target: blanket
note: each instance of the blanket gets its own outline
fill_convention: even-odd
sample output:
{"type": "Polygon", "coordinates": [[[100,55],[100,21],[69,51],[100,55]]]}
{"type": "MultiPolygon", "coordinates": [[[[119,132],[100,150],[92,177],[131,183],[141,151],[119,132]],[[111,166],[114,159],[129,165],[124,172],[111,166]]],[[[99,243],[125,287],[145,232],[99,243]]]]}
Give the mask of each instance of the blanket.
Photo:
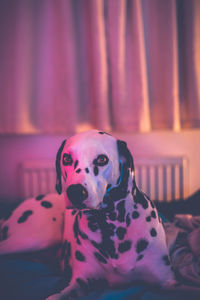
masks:
{"type": "Polygon", "coordinates": [[[175,273],[177,278],[183,283],[188,285],[188,284],[200,287],[200,216],[184,215],[176,215],[173,222],[164,223],[169,251],[172,263],[173,269],[175,273]]]}

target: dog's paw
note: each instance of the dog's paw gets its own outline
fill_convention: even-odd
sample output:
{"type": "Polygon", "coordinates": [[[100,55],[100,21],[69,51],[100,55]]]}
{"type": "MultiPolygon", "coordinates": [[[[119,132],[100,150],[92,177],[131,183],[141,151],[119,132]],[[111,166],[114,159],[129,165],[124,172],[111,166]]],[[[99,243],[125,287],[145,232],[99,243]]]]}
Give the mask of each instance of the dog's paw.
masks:
{"type": "Polygon", "coordinates": [[[54,294],[46,298],[45,300],[60,300],[61,299],[61,295],[58,293],[56,294],[54,294]]]}
{"type": "Polygon", "coordinates": [[[173,289],[178,285],[180,284],[174,279],[170,279],[166,281],[162,284],[162,288],[167,289],[168,290],[173,289]]]}

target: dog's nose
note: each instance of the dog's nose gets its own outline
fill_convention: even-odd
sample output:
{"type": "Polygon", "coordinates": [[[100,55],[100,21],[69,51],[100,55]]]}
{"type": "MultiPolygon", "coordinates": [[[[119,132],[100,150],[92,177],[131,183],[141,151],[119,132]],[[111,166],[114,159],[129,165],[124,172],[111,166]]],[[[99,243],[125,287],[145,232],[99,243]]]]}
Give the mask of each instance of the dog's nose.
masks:
{"type": "Polygon", "coordinates": [[[80,208],[86,207],[84,203],[82,202],[88,197],[88,193],[85,187],[80,184],[71,184],[67,189],[67,195],[69,199],[75,207],[80,208]]]}

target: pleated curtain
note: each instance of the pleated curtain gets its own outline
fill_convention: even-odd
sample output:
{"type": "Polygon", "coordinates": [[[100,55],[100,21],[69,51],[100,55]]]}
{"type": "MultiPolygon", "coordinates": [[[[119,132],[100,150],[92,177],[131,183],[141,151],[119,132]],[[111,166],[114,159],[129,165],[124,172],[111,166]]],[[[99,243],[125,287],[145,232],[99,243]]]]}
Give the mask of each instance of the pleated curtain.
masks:
{"type": "Polygon", "coordinates": [[[107,131],[136,132],[146,132],[154,130],[181,130],[200,127],[200,0],[24,0],[0,1],[0,134],[8,134],[34,134],[63,134],[78,131],[92,127],[107,131]]]}

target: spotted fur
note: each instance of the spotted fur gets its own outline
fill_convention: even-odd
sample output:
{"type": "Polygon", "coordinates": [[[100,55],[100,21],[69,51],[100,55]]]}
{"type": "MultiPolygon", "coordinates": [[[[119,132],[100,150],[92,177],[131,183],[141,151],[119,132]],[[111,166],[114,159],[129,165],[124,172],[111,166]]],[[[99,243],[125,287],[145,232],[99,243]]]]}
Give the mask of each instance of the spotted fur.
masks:
{"type": "Polygon", "coordinates": [[[22,252],[36,251],[61,244],[57,252],[57,256],[66,281],[66,286],[60,293],[50,296],[49,300],[66,298],[73,299],[86,294],[94,288],[122,286],[137,280],[141,280],[164,286],[166,282],[173,281],[173,276],[170,264],[163,226],[159,221],[155,206],[147,196],[139,190],[135,182],[133,158],[125,142],[118,140],[101,131],[92,130],[74,136],[68,140],[63,141],[56,158],[56,169],[57,173],[56,188],[58,194],[40,195],[22,203],[5,223],[2,228],[0,247],[0,254],[22,252]],[[62,176],[65,181],[65,188],[62,194],[62,176]],[[31,239],[31,243],[26,242],[31,239]]]}

